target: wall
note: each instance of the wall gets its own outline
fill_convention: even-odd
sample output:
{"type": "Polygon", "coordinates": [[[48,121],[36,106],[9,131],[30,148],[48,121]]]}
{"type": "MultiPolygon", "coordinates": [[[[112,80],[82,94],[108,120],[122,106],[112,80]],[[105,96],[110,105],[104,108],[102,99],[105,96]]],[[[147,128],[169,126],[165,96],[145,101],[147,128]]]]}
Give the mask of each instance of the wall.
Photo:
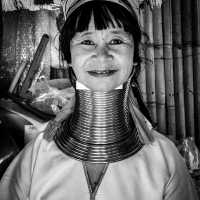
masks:
{"type": "Polygon", "coordinates": [[[50,40],[47,46],[42,60],[42,64],[44,68],[43,72],[48,78],[50,73],[50,66],[59,67],[58,35],[58,32],[56,24],[56,13],[51,11],[45,10],[37,11],[21,10],[19,11],[3,12],[3,40],[0,72],[5,74],[9,74],[12,79],[16,73],[23,62],[27,62],[32,60],[40,41],[43,34],[49,34],[50,40]]]}
{"type": "Polygon", "coordinates": [[[200,107],[200,68],[199,64],[200,60],[199,48],[200,36],[200,4],[199,0],[189,1],[191,0],[166,0],[163,4],[162,9],[155,9],[152,11],[149,7],[145,7],[141,14],[141,22],[144,31],[148,36],[143,38],[142,55],[144,58],[140,80],[141,89],[145,100],[151,112],[153,118],[156,123],[159,130],[169,136],[170,138],[180,140],[186,137],[191,136],[195,137],[196,143],[200,144],[200,107]]]}

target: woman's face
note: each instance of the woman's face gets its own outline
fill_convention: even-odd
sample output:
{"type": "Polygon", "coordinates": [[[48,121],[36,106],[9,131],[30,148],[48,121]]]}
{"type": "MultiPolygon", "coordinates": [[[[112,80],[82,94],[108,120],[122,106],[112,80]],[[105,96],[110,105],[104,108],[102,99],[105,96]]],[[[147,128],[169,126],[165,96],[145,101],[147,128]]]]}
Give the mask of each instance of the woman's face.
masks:
{"type": "Polygon", "coordinates": [[[126,82],[132,70],[133,65],[134,45],[134,41],[132,36],[121,28],[109,28],[102,30],[96,30],[94,24],[93,20],[91,20],[88,30],[86,31],[76,33],[72,39],[70,45],[72,65],[74,71],[76,76],[77,80],[93,91],[109,91],[114,89],[122,84],[126,82]]]}

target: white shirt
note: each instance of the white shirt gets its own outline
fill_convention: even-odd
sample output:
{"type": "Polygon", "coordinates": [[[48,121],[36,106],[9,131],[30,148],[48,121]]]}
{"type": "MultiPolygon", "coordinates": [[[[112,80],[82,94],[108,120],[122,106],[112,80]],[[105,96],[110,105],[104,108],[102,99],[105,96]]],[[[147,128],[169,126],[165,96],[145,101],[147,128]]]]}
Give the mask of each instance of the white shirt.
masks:
{"type": "MultiPolygon", "coordinates": [[[[154,142],[147,144],[138,152],[134,155],[122,161],[110,163],[97,192],[96,200],[197,200],[196,192],[183,160],[173,143],[166,138],[153,130],[154,142]]],[[[37,138],[27,145],[24,149],[14,160],[4,175],[0,183],[0,199],[5,200],[90,200],[89,191],[82,164],[82,162],[69,157],[59,150],[54,141],[47,142],[41,133],[37,138]]]]}

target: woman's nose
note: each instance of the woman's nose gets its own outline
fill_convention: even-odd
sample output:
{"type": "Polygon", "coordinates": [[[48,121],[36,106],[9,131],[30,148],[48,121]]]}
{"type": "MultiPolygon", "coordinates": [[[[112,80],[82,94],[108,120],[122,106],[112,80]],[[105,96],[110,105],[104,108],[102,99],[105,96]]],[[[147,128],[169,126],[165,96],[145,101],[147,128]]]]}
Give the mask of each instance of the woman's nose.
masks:
{"type": "Polygon", "coordinates": [[[96,56],[99,58],[111,58],[112,56],[109,48],[108,45],[104,44],[106,45],[99,46],[97,47],[96,52],[96,56]]]}

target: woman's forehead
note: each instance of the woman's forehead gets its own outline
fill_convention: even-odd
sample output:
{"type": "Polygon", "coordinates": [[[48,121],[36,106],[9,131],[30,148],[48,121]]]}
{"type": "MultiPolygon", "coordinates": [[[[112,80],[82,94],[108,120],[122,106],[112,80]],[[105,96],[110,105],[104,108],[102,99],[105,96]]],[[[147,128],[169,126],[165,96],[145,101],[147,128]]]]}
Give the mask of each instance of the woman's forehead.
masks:
{"type": "Polygon", "coordinates": [[[91,35],[96,34],[100,34],[98,33],[104,34],[108,34],[119,35],[123,35],[130,36],[131,34],[127,32],[122,28],[114,28],[110,27],[112,28],[101,29],[103,30],[91,29],[89,29],[81,32],[77,32],[78,35],[83,36],[91,35]]]}
{"type": "MultiPolygon", "coordinates": [[[[120,27],[112,15],[110,15],[110,24],[109,22],[106,28],[109,29],[116,29],[116,28],[118,29],[121,28],[119,29],[123,28],[122,24],[120,24],[120,27]]],[[[96,25],[93,13],[90,18],[90,20],[88,26],[88,30],[96,30],[96,25]]]]}

